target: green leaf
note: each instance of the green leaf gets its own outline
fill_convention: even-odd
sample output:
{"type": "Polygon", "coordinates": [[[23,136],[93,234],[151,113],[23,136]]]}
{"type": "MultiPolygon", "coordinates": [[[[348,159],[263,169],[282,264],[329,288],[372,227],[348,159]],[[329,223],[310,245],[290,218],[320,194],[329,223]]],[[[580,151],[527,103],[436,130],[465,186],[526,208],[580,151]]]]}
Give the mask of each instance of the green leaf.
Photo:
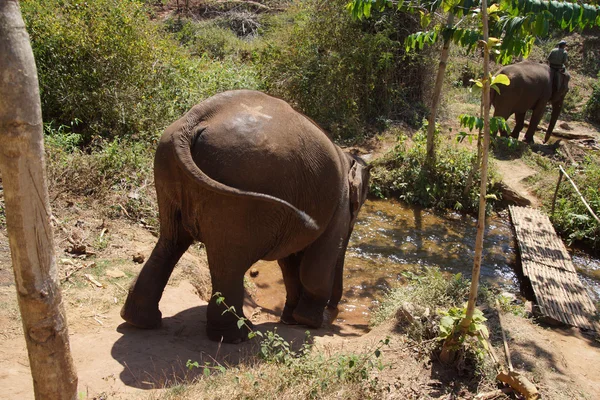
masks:
{"type": "Polygon", "coordinates": [[[237,321],[237,325],[238,329],[241,329],[245,324],[245,319],[243,318],[241,318],[237,321]]]}
{"type": "Polygon", "coordinates": [[[211,376],[210,375],[210,368],[206,367],[203,370],[203,374],[207,377],[211,376]]]}
{"type": "Polygon", "coordinates": [[[510,79],[507,75],[503,74],[498,74],[492,78],[492,80],[491,84],[494,85],[498,84],[507,85],[507,86],[510,85],[510,79]]]}

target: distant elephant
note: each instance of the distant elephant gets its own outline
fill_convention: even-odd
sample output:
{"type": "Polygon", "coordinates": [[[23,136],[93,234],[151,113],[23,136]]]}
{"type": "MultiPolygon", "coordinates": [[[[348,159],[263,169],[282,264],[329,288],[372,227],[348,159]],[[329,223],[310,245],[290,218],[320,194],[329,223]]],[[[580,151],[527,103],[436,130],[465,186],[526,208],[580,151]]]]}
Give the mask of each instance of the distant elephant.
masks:
{"type": "Polygon", "coordinates": [[[534,134],[540,121],[544,114],[546,105],[550,101],[552,105],[552,112],[550,122],[543,142],[548,142],[562,108],[564,99],[569,89],[568,84],[571,77],[567,74],[563,74],[558,85],[553,85],[553,76],[554,72],[548,65],[527,61],[505,66],[498,72],[507,75],[510,79],[510,86],[499,85],[500,95],[492,89],[491,96],[491,104],[495,106],[494,116],[499,116],[508,119],[514,112],[516,123],[511,136],[517,138],[524,125],[525,114],[529,110],[533,110],[525,137],[525,142],[533,143],[534,134]]]}
{"type": "MultiPolygon", "coordinates": [[[[152,254],[131,286],[120,316],[127,322],[140,328],[154,328],[160,325],[162,316],[158,306],[163,290],[176,263],[195,240],[205,243],[211,277],[213,292],[220,292],[228,306],[234,306],[238,315],[243,316],[244,274],[258,260],[279,260],[288,297],[281,318],[283,323],[298,323],[317,328],[322,325],[325,306],[329,315],[337,315],[337,306],[342,294],[342,279],[345,251],[358,213],[367,196],[370,168],[358,157],[344,152],[311,120],[295,110],[286,102],[257,91],[240,90],[221,93],[200,103],[166,129],[159,142],[155,157],[154,170],[160,222],[160,236],[152,254]]],[[[210,339],[236,343],[246,338],[248,331],[237,327],[237,319],[213,298],[209,303],[207,314],[207,334],[210,339]]]]}

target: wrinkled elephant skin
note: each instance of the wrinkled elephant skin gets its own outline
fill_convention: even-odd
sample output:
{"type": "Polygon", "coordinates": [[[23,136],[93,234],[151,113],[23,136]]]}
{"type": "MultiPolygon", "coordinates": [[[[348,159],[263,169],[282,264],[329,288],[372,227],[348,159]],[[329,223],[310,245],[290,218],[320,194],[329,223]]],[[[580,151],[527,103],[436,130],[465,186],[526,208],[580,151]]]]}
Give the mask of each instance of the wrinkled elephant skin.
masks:
{"type": "MultiPolygon", "coordinates": [[[[242,90],[221,93],[202,102],[165,130],[156,152],[154,168],[160,223],[160,235],[154,250],[131,287],[121,315],[130,324],[143,328],[160,327],[161,315],[158,305],[164,288],[176,263],[194,240],[205,243],[214,292],[220,292],[228,306],[233,306],[242,317],[244,273],[258,260],[277,260],[282,269],[287,295],[281,322],[303,324],[316,328],[322,325],[325,306],[333,316],[341,297],[344,256],[357,214],[368,194],[369,167],[358,157],[342,152],[314,122],[291,108],[286,102],[255,91],[242,90]]],[[[208,305],[207,332],[210,339],[237,342],[246,339],[248,331],[237,327],[237,318],[213,298],[208,305]]]]}
{"type": "Polygon", "coordinates": [[[562,108],[564,99],[568,91],[570,76],[566,74],[562,76],[560,87],[556,87],[553,93],[553,82],[554,72],[548,65],[527,61],[505,66],[498,72],[507,75],[510,80],[510,86],[498,85],[501,94],[491,91],[491,102],[495,109],[494,116],[499,116],[507,119],[514,113],[516,123],[511,136],[517,138],[524,125],[525,114],[532,109],[532,113],[525,136],[525,142],[533,143],[535,131],[544,114],[547,103],[551,101],[552,107],[551,117],[544,141],[548,142],[562,108]]]}

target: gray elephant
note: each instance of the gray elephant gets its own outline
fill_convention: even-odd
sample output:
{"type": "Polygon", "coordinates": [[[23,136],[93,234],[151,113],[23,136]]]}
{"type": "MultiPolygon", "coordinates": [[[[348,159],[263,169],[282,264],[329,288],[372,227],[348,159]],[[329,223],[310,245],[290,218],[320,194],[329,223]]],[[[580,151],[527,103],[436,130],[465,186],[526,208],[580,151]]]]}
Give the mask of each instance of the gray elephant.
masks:
{"type": "MultiPolygon", "coordinates": [[[[256,91],[242,90],[221,93],[202,102],[166,129],[159,142],[155,157],[154,169],[160,222],[160,236],[152,254],[131,286],[120,316],[127,322],[142,329],[160,326],[162,316],[158,306],[164,288],[177,261],[194,241],[202,241],[206,247],[213,291],[222,293],[226,303],[242,315],[244,273],[258,260],[278,260],[283,273],[287,296],[281,320],[290,324],[298,323],[317,328],[322,325],[324,313],[335,316],[342,293],[342,279],[345,251],[358,213],[367,196],[370,168],[358,157],[341,151],[316,124],[281,100],[256,91]]],[[[209,303],[207,314],[207,333],[210,339],[236,343],[246,338],[247,329],[237,329],[237,319],[213,298],[209,303]]]]}
{"type": "Polygon", "coordinates": [[[533,110],[525,137],[525,142],[533,143],[534,134],[540,121],[544,115],[546,104],[551,101],[552,111],[550,122],[543,142],[548,142],[562,108],[564,99],[567,92],[570,77],[567,73],[563,75],[559,85],[553,85],[554,72],[548,65],[527,61],[505,66],[498,72],[507,75],[510,79],[510,86],[499,85],[500,95],[492,89],[491,96],[491,104],[495,106],[494,116],[499,116],[508,119],[514,112],[516,123],[511,136],[517,138],[524,125],[525,114],[529,110],[533,110]]]}

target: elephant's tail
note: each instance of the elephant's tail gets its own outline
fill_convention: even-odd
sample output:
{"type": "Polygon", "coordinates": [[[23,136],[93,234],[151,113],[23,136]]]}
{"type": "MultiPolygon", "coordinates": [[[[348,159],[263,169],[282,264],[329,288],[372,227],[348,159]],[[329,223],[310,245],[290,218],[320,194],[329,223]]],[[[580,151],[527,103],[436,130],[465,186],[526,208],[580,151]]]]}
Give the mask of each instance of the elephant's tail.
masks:
{"type": "Polygon", "coordinates": [[[179,131],[171,136],[171,143],[176,154],[176,159],[183,171],[193,180],[206,189],[224,195],[238,197],[246,197],[283,205],[295,212],[308,229],[318,230],[319,228],[316,221],[305,212],[300,210],[288,202],[273,196],[266,194],[242,190],[226,185],[211,178],[201,170],[193,160],[191,152],[192,143],[195,141],[196,137],[202,133],[203,129],[199,128],[190,132],[183,132],[179,131]]]}

